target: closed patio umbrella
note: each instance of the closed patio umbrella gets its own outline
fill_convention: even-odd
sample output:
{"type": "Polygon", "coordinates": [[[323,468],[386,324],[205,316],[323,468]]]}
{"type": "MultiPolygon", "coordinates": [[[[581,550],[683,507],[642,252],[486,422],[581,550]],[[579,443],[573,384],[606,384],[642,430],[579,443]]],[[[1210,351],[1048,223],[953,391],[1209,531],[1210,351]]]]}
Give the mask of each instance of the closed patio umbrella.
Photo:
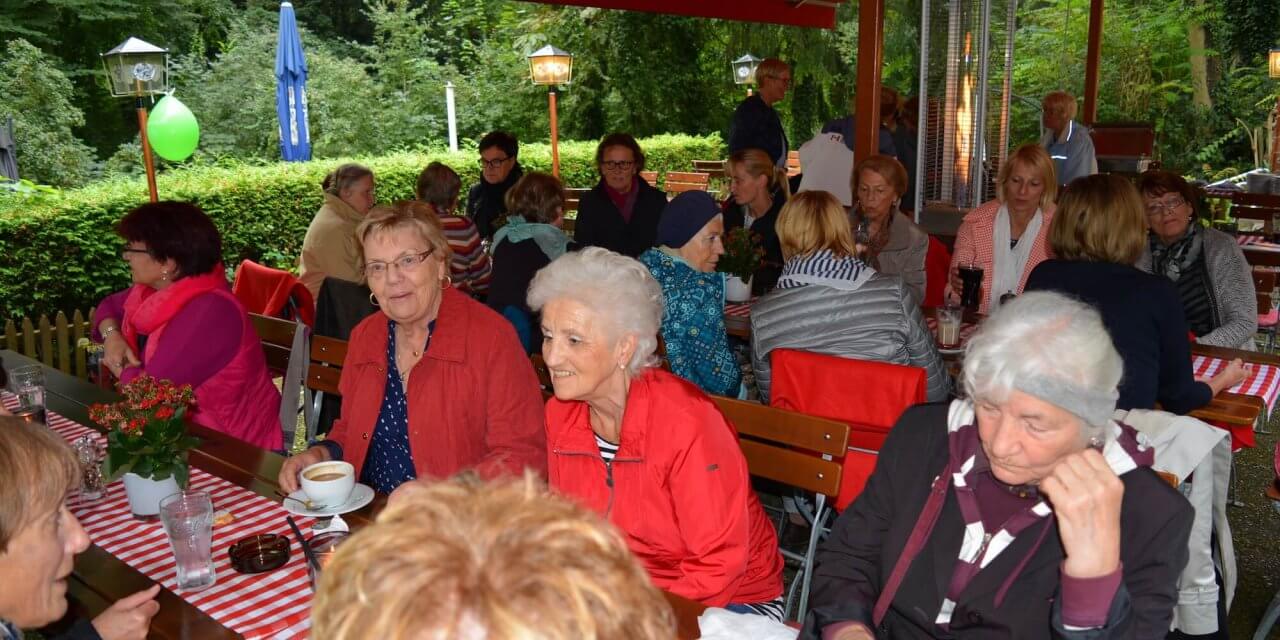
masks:
{"type": "Polygon", "coordinates": [[[311,159],[311,150],[307,117],[306,85],[307,68],[293,8],[291,2],[282,2],[280,9],[278,43],[274,73],[277,78],[277,110],[280,128],[282,158],[286,161],[305,161],[311,159]]]}
{"type": "Polygon", "coordinates": [[[3,127],[0,127],[0,176],[15,181],[19,179],[18,169],[16,161],[16,140],[14,134],[12,117],[7,117],[3,127]]]}

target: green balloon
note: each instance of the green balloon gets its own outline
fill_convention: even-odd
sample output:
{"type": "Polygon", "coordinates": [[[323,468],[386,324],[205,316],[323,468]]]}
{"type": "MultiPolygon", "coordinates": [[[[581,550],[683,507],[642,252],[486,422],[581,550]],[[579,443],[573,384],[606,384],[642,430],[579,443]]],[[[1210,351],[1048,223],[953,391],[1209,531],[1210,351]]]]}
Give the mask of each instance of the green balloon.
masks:
{"type": "Polygon", "coordinates": [[[152,109],[148,119],[147,130],[150,146],[157,155],[169,161],[178,162],[185,160],[193,153],[199,143],[199,126],[193,113],[180,101],[171,95],[165,95],[152,109]]]}

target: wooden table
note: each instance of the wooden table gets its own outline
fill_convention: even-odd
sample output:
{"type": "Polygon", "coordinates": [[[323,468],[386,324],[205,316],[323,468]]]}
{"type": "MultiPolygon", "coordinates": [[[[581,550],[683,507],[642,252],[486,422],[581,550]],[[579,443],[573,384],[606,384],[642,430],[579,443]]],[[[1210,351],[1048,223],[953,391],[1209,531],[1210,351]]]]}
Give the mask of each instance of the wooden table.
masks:
{"type": "MultiPolygon", "coordinates": [[[[1263,401],[1260,397],[1228,392],[1222,392],[1215,396],[1208,405],[1192,411],[1189,415],[1201,420],[1218,422],[1243,427],[1252,428],[1267,409],[1263,401]]],[[[1239,358],[1247,364],[1263,364],[1280,367],[1280,357],[1272,354],[1192,343],[1191,354],[1229,360],[1239,358]]]]}
{"type": "MultiPolygon", "coordinates": [[[[193,424],[189,431],[203,442],[190,456],[191,465],[275,501],[276,479],[284,457],[193,424]]],[[[76,558],[74,570],[68,583],[68,596],[73,616],[88,617],[98,614],[118,599],[151,586],[153,581],[97,546],[92,546],[76,558]]],[[[162,589],[158,597],[160,608],[151,625],[149,638],[181,640],[217,640],[241,637],[167,589],[162,589]]],[[[88,419],[87,408],[91,404],[118,400],[114,393],[45,366],[47,407],[51,410],[91,428],[98,428],[88,419]]],[[[676,615],[680,640],[700,638],[697,620],[706,606],[679,596],[663,592],[676,615]]],[[[368,524],[385,505],[385,496],[378,495],[370,505],[343,517],[354,530],[368,524]]],[[[0,350],[6,368],[41,363],[11,351],[0,350]]]]}

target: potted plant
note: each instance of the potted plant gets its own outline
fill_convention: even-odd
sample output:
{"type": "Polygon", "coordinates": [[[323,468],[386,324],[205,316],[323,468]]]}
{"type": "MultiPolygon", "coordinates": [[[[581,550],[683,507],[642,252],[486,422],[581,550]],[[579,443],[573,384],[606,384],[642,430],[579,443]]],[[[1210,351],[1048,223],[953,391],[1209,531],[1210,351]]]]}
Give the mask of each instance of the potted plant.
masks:
{"type": "Polygon", "coordinates": [[[90,419],[107,429],[107,456],[104,468],[110,482],[123,476],[125,489],[133,516],[142,519],[153,519],[158,515],[160,500],[187,487],[189,479],[188,452],[199,443],[198,439],[187,434],[185,418],[195,399],[191,385],[179,385],[144,374],[121,387],[124,400],[110,404],[96,404],[89,408],[90,419]]]}
{"type": "Polygon", "coordinates": [[[764,255],[764,251],[757,237],[748,229],[740,227],[729,231],[722,239],[725,251],[717,263],[717,270],[726,274],[725,294],[726,300],[733,302],[744,302],[750,299],[752,276],[759,268],[764,255]]]}

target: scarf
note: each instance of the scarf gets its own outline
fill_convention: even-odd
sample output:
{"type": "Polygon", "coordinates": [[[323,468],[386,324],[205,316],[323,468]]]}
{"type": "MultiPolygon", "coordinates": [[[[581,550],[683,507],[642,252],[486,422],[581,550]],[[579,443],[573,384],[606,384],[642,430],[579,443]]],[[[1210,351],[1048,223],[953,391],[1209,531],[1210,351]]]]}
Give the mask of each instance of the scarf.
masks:
{"type": "MultiPolygon", "coordinates": [[[[167,324],[170,319],[195,298],[216,289],[228,289],[223,265],[219,262],[209,273],[182,277],[163,290],[157,290],[147,285],[135,284],[130,290],[124,303],[124,316],[121,325],[121,334],[134,352],[138,353],[138,335],[152,336],[167,324]]],[[[155,340],[148,340],[148,352],[154,351],[155,340]]]]}
{"type": "Polygon", "coordinates": [[[528,223],[522,215],[508,215],[506,224],[495,233],[493,244],[494,250],[503,240],[508,240],[514,243],[527,240],[532,238],[549,260],[554,261],[566,252],[569,240],[561,229],[550,224],[540,223],[528,223]]]}
{"type": "Polygon", "coordinates": [[[1165,246],[1154,233],[1149,235],[1149,244],[1152,257],[1152,272],[1159,275],[1163,275],[1172,281],[1177,282],[1183,273],[1189,270],[1192,265],[1201,255],[1203,248],[1203,234],[1199,225],[1191,223],[1185,235],[1170,245],[1165,246]]]}
{"type": "Polygon", "coordinates": [[[634,177],[632,183],[631,189],[625,193],[618,192],[606,184],[602,182],[606,194],[618,210],[625,223],[630,223],[638,197],[639,187],[639,177],[634,177]]]}
{"type": "Polygon", "coordinates": [[[1011,229],[1012,220],[1007,206],[1002,204],[999,208],[994,224],[994,258],[991,290],[988,292],[992,305],[999,305],[999,300],[1007,293],[1016,294],[1034,243],[1039,233],[1043,218],[1041,210],[1037,209],[1016,244],[1012,246],[1011,229]]]}
{"type": "Polygon", "coordinates": [[[790,289],[812,284],[850,291],[857,289],[875,272],[857,257],[837,256],[827,248],[804,256],[795,256],[785,262],[776,289],[790,289]]]}
{"type": "Polygon", "coordinates": [[[872,268],[878,271],[880,267],[878,260],[878,256],[890,240],[893,221],[898,213],[896,209],[889,212],[879,230],[873,238],[869,234],[870,221],[863,217],[860,212],[855,215],[855,240],[865,245],[863,260],[872,268]]]}

